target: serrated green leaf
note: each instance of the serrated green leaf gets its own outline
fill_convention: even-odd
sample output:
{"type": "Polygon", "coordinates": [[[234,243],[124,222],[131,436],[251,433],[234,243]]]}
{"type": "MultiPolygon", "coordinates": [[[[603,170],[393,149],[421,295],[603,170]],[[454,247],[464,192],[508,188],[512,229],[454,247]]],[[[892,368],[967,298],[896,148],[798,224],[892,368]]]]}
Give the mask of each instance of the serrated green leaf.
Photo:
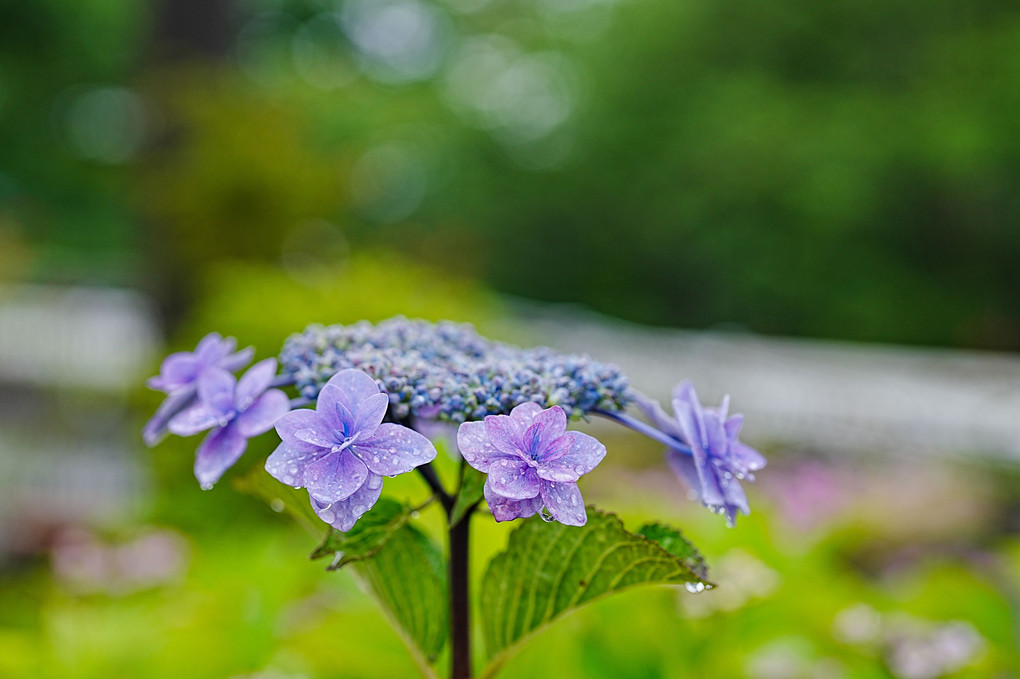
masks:
{"type": "Polygon", "coordinates": [[[703,581],[707,581],[707,565],[699,551],[683,535],[680,530],[658,523],[643,525],[636,533],[645,537],[657,543],[664,549],[679,559],[694,573],[703,581]]]}
{"type": "Polygon", "coordinates": [[[416,656],[419,665],[428,676],[436,676],[430,666],[444,647],[448,633],[448,611],[446,565],[441,552],[426,535],[405,521],[392,531],[386,541],[370,557],[351,563],[351,568],[368,586],[416,656]]]}
{"type": "Polygon", "coordinates": [[[371,510],[361,517],[353,527],[346,533],[332,528],[323,542],[311,555],[312,560],[328,556],[333,557],[333,561],[326,570],[336,570],[350,563],[373,557],[399,529],[405,525],[410,515],[410,509],[397,501],[387,498],[381,498],[371,510]]]}
{"type": "Polygon", "coordinates": [[[478,471],[466,464],[462,464],[461,481],[449,522],[451,526],[456,524],[474,507],[483,499],[483,489],[486,478],[485,474],[478,471]]]}
{"type": "Polygon", "coordinates": [[[568,611],[603,596],[640,584],[700,583],[711,586],[690,564],[690,558],[676,555],[647,538],[627,531],[616,516],[588,506],[588,521],[584,527],[570,527],[557,523],[545,523],[538,515],[528,519],[510,535],[507,550],[493,557],[483,579],[480,597],[480,609],[490,666],[481,676],[491,676],[514,647],[532,633],[568,611]]]}

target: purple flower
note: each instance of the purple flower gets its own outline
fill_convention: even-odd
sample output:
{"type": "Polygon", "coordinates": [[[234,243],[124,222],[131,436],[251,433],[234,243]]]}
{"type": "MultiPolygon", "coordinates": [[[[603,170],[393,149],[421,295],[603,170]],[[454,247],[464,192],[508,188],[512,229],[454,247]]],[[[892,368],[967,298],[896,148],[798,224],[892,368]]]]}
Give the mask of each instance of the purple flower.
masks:
{"type": "Polygon", "coordinates": [[[587,519],[582,497],[576,483],[581,476],[595,468],[606,455],[606,447],[588,434],[566,431],[566,415],[558,405],[542,410],[538,404],[529,402],[517,406],[507,415],[490,415],[482,422],[466,422],[460,425],[458,432],[458,446],[466,462],[476,469],[488,474],[484,488],[484,496],[496,520],[503,521],[532,516],[544,508],[553,519],[566,525],[583,526],[587,519]]]}
{"type": "Polygon", "coordinates": [[[199,446],[194,467],[195,475],[203,489],[210,489],[224,472],[238,460],[246,448],[248,439],[270,430],[278,419],[290,410],[289,400],[284,392],[269,387],[276,373],[276,360],[271,358],[256,363],[238,380],[227,370],[217,367],[206,367],[197,378],[198,403],[176,415],[168,423],[169,430],[176,435],[189,436],[213,428],[199,446]]]}
{"type": "Polygon", "coordinates": [[[374,505],[380,496],[383,476],[397,476],[436,458],[436,449],[426,437],[404,426],[382,422],[390,400],[371,377],[359,370],[349,369],[339,372],[330,379],[318,395],[316,409],[298,409],[284,415],[275,425],[282,442],[266,461],[266,469],[275,479],[297,488],[304,487],[308,489],[313,509],[323,521],[342,531],[350,530],[358,519],[374,505]]]}
{"type": "Polygon", "coordinates": [[[194,352],[176,352],[166,357],[161,366],[160,374],[147,380],[147,387],[169,394],[143,429],[143,437],[147,445],[153,446],[166,435],[168,422],[193,402],[199,376],[209,368],[220,368],[233,373],[249,363],[255,351],[250,347],[235,353],[236,341],[232,338],[225,338],[214,332],[201,339],[194,352]]]}
{"type": "Polygon", "coordinates": [[[753,472],[765,467],[766,460],[758,451],[740,442],[737,438],[743,422],[743,415],[728,416],[729,397],[724,397],[719,408],[702,408],[692,384],[688,379],[675,387],[672,403],[675,417],[668,416],[657,403],[645,398],[638,398],[637,403],[660,430],[690,446],[691,454],[672,448],[667,451],[667,460],[673,470],[697,492],[702,503],[718,513],[725,513],[729,524],[734,526],[737,510],[749,515],[747,499],[739,480],[754,480],[753,472]]]}

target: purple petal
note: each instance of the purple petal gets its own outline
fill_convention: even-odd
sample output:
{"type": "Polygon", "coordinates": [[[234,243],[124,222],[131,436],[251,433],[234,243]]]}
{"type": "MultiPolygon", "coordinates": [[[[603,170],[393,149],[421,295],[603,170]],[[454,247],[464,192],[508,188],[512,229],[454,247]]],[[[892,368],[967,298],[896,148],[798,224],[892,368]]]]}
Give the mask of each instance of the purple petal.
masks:
{"type": "Polygon", "coordinates": [[[255,352],[254,347],[247,347],[247,348],[226,357],[218,361],[216,365],[231,372],[236,372],[250,363],[254,356],[255,352]]]}
{"type": "Polygon", "coordinates": [[[543,503],[540,496],[521,500],[513,500],[493,492],[490,486],[491,476],[486,482],[483,488],[483,494],[491,512],[497,522],[509,521],[518,518],[527,518],[537,513],[541,508],[543,503]]]}
{"type": "MultiPolygon", "coordinates": [[[[750,512],[746,495],[740,483],[735,477],[727,478],[724,477],[719,479],[723,493],[724,501],[723,505],[728,509],[738,509],[747,516],[750,512]]],[[[730,521],[733,522],[733,516],[730,516],[730,521]]]]}
{"type": "Polygon", "coordinates": [[[525,402],[513,408],[510,413],[510,417],[517,419],[522,423],[522,428],[526,428],[538,413],[542,412],[542,408],[539,404],[532,402],[525,402]]]}
{"type": "Polygon", "coordinates": [[[654,426],[664,433],[678,439],[682,439],[683,435],[678,426],[677,421],[668,415],[662,408],[658,402],[643,395],[638,392],[634,392],[635,403],[638,407],[651,421],[654,426]]]}
{"type": "Polygon", "coordinates": [[[727,436],[731,439],[736,439],[738,436],[744,422],[744,417],[742,414],[738,414],[725,419],[725,428],[727,436]]]}
{"type": "Polygon", "coordinates": [[[566,432],[567,419],[564,411],[558,406],[554,406],[535,414],[529,429],[538,425],[538,439],[533,450],[540,453],[554,441],[562,437],[566,432]]]}
{"type": "Polygon", "coordinates": [[[168,432],[167,426],[170,419],[194,403],[195,399],[195,392],[194,387],[170,394],[166,397],[157,409],[153,417],[147,422],[142,431],[143,439],[148,446],[155,446],[168,432]]]}
{"type": "Polygon", "coordinates": [[[484,418],[484,424],[487,438],[491,445],[507,455],[520,455],[523,451],[524,445],[522,441],[524,430],[519,424],[506,415],[489,415],[484,418]]]}
{"type": "Polygon", "coordinates": [[[673,404],[681,440],[691,446],[692,450],[703,450],[707,443],[704,439],[703,428],[700,424],[702,420],[701,413],[696,413],[693,406],[688,402],[676,399],[673,404]]]}
{"type": "Polygon", "coordinates": [[[310,498],[313,509],[321,519],[335,528],[342,531],[349,531],[361,516],[374,506],[381,494],[382,480],[380,476],[370,474],[367,480],[356,492],[346,499],[329,504],[318,502],[314,497],[310,498]]]}
{"type": "MultiPolygon", "coordinates": [[[[603,444],[593,437],[580,432],[567,432],[560,440],[569,444],[566,452],[560,456],[548,461],[539,460],[538,476],[545,480],[555,482],[576,482],[580,476],[593,470],[604,458],[606,454],[606,448],[603,444]]],[[[556,441],[557,445],[563,445],[556,441]]]]}
{"type": "Polygon", "coordinates": [[[536,416],[543,411],[540,405],[532,402],[528,402],[516,406],[509,415],[494,415],[485,417],[486,432],[491,444],[498,449],[507,454],[524,454],[526,446],[523,435],[532,424],[536,416]]]}
{"type": "Polygon", "coordinates": [[[492,464],[502,459],[519,459],[517,455],[509,455],[498,449],[490,443],[486,431],[486,424],[482,422],[463,422],[457,430],[457,445],[465,461],[474,468],[483,472],[487,472],[492,464]]]}
{"type": "Polygon", "coordinates": [[[297,409],[289,412],[280,417],[275,423],[275,427],[282,441],[292,448],[310,454],[321,454],[323,447],[329,448],[332,444],[328,446],[319,446],[309,443],[305,440],[297,438],[296,433],[300,431],[309,430],[317,432],[321,439],[332,435],[332,430],[323,420],[322,416],[316,411],[309,409],[297,409]]]}
{"type": "Polygon", "coordinates": [[[714,465],[705,459],[704,455],[695,450],[694,459],[699,481],[699,495],[702,503],[708,506],[722,506],[725,502],[725,497],[719,481],[718,472],[714,465]]]}
{"type": "Polygon", "coordinates": [[[213,431],[202,441],[197,451],[194,469],[195,476],[203,489],[210,489],[213,485],[223,474],[229,468],[238,460],[245,450],[247,442],[245,438],[237,431],[236,427],[231,424],[213,431]]]}
{"type": "Polygon", "coordinates": [[[147,384],[152,388],[169,393],[193,383],[196,378],[202,366],[191,352],[176,352],[166,357],[162,363],[159,375],[148,380],[147,384]]]}
{"type": "Polygon", "coordinates": [[[720,420],[725,421],[728,416],[730,400],[730,397],[727,393],[723,398],[716,412],[720,420]]]}
{"type": "Polygon", "coordinates": [[[244,411],[268,388],[275,376],[277,365],[275,358],[268,358],[255,364],[238,380],[235,395],[235,404],[238,411],[244,411]]]}
{"type": "Polygon", "coordinates": [[[491,491],[510,499],[519,500],[536,497],[541,489],[541,483],[534,469],[525,462],[520,460],[510,460],[504,459],[489,468],[487,482],[490,486],[491,491]]]}
{"type": "Polygon", "coordinates": [[[686,442],[691,445],[699,444],[704,445],[704,431],[703,410],[693,385],[690,380],[684,380],[674,390],[673,404],[682,432],[689,437],[686,442]],[[677,402],[684,404],[684,408],[678,408],[677,402]]]}
{"type": "Polygon", "coordinates": [[[222,414],[226,414],[234,410],[234,399],[236,380],[232,374],[220,368],[211,367],[203,370],[198,379],[197,386],[198,395],[203,404],[222,414]]]}
{"type": "Polygon", "coordinates": [[[352,369],[347,369],[339,372],[327,382],[327,386],[332,385],[338,388],[343,396],[341,401],[348,411],[353,413],[356,409],[358,404],[372,396],[381,392],[375,381],[366,373],[360,370],[352,369]]]}
{"type": "Polygon", "coordinates": [[[248,439],[266,432],[273,428],[278,419],[290,411],[290,403],[286,394],[277,388],[266,391],[252,403],[250,407],[239,415],[236,421],[239,432],[248,439]]]}
{"type": "Polygon", "coordinates": [[[435,459],[437,452],[431,441],[419,433],[406,427],[391,423],[379,424],[373,436],[365,440],[358,439],[352,446],[353,451],[365,464],[372,473],[384,476],[394,476],[408,472],[417,467],[435,459]]]}
{"type": "Polygon", "coordinates": [[[729,448],[729,455],[736,472],[744,473],[757,471],[765,467],[767,462],[766,458],[757,450],[738,441],[730,441],[729,448]]]}
{"type": "Polygon", "coordinates": [[[196,347],[194,354],[197,359],[206,365],[211,365],[223,358],[233,351],[236,345],[234,338],[229,338],[224,340],[220,334],[216,332],[212,332],[201,339],[196,347]]]}
{"type": "Polygon", "coordinates": [[[179,413],[170,419],[167,426],[170,432],[180,436],[190,436],[206,430],[218,425],[223,417],[221,413],[213,410],[203,403],[196,403],[195,405],[179,413]]]}
{"type": "Polygon", "coordinates": [[[687,485],[696,495],[700,500],[701,496],[701,484],[694,460],[692,456],[682,453],[674,449],[667,449],[666,454],[666,459],[669,466],[687,485]]]}
{"type": "Polygon", "coordinates": [[[334,385],[326,384],[318,395],[316,403],[316,411],[332,431],[351,432],[354,422],[354,415],[347,405],[346,398],[340,388],[334,385]]]}
{"type": "Polygon", "coordinates": [[[565,525],[574,526],[584,526],[587,520],[583,499],[576,483],[564,483],[542,482],[541,495],[545,507],[555,520],[565,525]]]}
{"type": "Polygon", "coordinates": [[[296,448],[283,441],[266,460],[265,468],[269,474],[286,485],[294,487],[302,487],[304,466],[318,458],[323,451],[317,448],[311,453],[306,450],[296,448]]]}
{"type": "Polygon", "coordinates": [[[348,450],[337,453],[328,454],[304,467],[303,484],[308,489],[311,496],[323,503],[332,503],[345,499],[350,496],[364,484],[369,474],[366,465],[348,450]]]}
{"type": "Polygon", "coordinates": [[[357,405],[353,414],[353,421],[349,435],[359,434],[363,438],[371,437],[382,421],[389,404],[389,397],[382,393],[377,393],[362,401],[357,405]]]}

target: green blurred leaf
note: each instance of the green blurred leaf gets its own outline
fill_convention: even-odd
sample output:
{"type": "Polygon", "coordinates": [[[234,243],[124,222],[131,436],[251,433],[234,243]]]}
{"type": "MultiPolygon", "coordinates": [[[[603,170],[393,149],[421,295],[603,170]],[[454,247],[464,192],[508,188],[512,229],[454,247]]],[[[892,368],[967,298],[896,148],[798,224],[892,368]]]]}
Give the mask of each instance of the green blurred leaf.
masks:
{"type": "Polygon", "coordinates": [[[486,475],[478,471],[466,464],[462,464],[461,481],[449,522],[451,526],[456,525],[466,514],[483,499],[483,491],[486,475]]]}
{"type": "Polygon", "coordinates": [[[260,463],[245,474],[234,479],[233,484],[237,490],[264,500],[276,512],[285,512],[297,521],[301,526],[318,539],[322,539],[326,534],[328,526],[313,512],[306,491],[285,485],[269,475],[260,463]]]}
{"type": "Polygon", "coordinates": [[[372,509],[359,519],[355,525],[346,533],[332,528],[323,542],[311,555],[312,560],[332,555],[333,561],[326,570],[336,570],[350,563],[370,558],[376,554],[407,522],[411,511],[404,505],[390,498],[381,498],[372,509]]]}
{"type": "Polygon", "coordinates": [[[697,553],[675,532],[661,527],[652,533],[667,538],[671,548],[680,547],[679,555],[644,536],[628,532],[615,515],[589,507],[587,525],[578,528],[544,521],[538,516],[528,519],[510,535],[508,549],[493,558],[483,579],[480,598],[486,644],[491,661],[481,676],[491,676],[521,641],[562,614],[598,598],[636,585],[693,583],[712,586],[705,578],[704,565],[687,551],[697,553]]]}

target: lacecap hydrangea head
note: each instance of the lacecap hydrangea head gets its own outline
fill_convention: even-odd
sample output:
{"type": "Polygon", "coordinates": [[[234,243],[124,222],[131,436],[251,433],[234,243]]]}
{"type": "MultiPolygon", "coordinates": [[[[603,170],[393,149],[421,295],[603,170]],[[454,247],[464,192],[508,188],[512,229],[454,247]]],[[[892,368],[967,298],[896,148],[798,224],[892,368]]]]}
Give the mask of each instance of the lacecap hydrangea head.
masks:
{"type": "Polygon", "coordinates": [[[397,317],[374,325],[366,322],[350,325],[310,326],[302,333],[289,337],[280,355],[282,368],[305,397],[313,399],[332,375],[345,368],[358,368],[371,376],[391,400],[390,418],[400,422],[410,417],[432,418],[453,423],[482,420],[488,415],[507,414],[519,404],[533,402],[544,408],[559,406],[568,417],[581,417],[594,411],[621,411],[631,402],[626,378],[616,366],[598,362],[585,355],[567,354],[544,348],[522,348],[489,340],[479,335],[470,325],[447,322],[434,323],[397,317]]]}

